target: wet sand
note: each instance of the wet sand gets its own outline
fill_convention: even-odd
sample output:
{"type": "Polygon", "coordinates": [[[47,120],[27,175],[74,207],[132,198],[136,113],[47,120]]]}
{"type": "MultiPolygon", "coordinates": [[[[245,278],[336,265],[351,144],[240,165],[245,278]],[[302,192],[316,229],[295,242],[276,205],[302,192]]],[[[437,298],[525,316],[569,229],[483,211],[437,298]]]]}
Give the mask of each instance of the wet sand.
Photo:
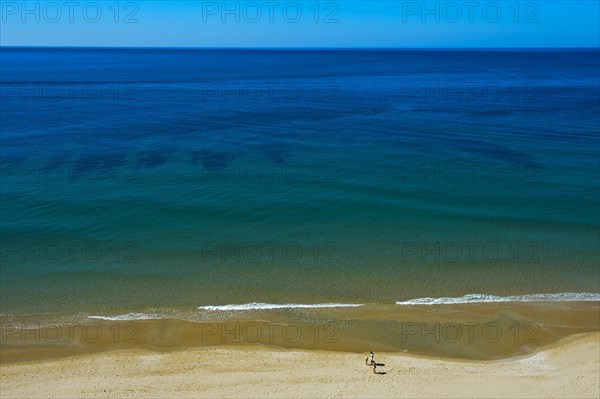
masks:
{"type": "Polygon", "coordinates": [[[238,311],[192,311],[171,315],[176,318],[141,320],[131,319],[140,315],[134,313],[109,319],[87,318],[83,316],[60,318],[54,316],[0,317],[0,352],[3,364],[9,363],[120,350],[148,350],[164,352],[198,349],[204,347],[239,346],[243,344],[252,344],[296,350],[361,353],[370,351],[422,355],[440,359],[459,360],[498,360],[530,355],[540,349],[576,334],[600,332],[600,301],[589,302],[483,303],[424,306],[404,306],[385,304],[372,304],[353,308],[285,309],[238,311]]]}

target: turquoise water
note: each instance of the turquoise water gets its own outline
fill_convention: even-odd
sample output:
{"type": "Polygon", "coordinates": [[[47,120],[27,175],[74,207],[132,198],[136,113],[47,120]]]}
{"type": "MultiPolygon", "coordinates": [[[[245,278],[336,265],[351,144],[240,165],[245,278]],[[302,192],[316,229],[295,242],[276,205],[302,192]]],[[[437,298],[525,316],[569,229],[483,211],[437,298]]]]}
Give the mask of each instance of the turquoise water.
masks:
{"type": "Polygon", "coordinates": [[[2,173],[1,208],[1,314],[126,312],[152,308],[194,309],[198,306],[255,303],[390,303],[425,297],[600,292],[599,51],[430,51],[246,51],[31,49],[1,49],[2,94],[1,143],[2,173]]]}

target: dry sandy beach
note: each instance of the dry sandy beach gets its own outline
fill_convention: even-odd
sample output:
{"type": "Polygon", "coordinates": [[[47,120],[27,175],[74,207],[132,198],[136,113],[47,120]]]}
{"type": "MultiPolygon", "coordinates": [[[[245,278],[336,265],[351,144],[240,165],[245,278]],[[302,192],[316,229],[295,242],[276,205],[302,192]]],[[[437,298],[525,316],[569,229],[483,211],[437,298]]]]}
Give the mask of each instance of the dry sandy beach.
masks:
{"type": "Polygon", "coordinates": [[[450,361],[388,353],[376,353],[376,360],[386,365],[377,369],[385,374],[374,375],[364,363],[365,354],[318,351],[299,351],[269,348],[264,346],[214,347],[164,353],[141,350],[124,350],[76,356],[66,358],[6,364],[0,366],[2,398],[17,397],[167,397],[171,398],[198,397],[275,398],[290,397],[386,397],[390,398],[441,397],[598,398],[600,394],[600,334],[592,333],[568,338],[531,356],[512,360],[481,362],[450,361]]]}

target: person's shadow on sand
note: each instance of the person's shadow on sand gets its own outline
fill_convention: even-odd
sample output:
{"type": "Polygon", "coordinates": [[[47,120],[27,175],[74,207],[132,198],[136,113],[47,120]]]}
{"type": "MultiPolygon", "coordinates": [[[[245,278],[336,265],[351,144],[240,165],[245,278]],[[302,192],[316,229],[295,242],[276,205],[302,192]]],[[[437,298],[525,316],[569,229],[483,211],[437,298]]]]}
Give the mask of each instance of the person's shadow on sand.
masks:
{"type": "MultiPolygon", "coordinates": [[[[375,374],[383,375],[387,374],[386,372],[382,371],[375,371],[375,374]]],[[[376,363],[376,365],[377,367],[384,366],[386,365],[382,363],[376,363]]]]}

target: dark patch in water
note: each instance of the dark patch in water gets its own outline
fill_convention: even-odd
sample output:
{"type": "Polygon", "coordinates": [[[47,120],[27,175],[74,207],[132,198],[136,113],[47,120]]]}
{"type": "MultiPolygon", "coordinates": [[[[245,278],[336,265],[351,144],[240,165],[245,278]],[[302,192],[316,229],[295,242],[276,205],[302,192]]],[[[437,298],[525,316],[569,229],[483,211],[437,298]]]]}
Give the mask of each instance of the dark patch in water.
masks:
{"type": "Polygon", "coordinates": [[[260,151],[271,161],[277,164],[284,164],[288,156],[289,152],[287,148],[284,144],[280,143],[272,143],[261,147],[260,151]]]}
{"type": "Polygon", "coordinates": [[[511,149],[507,147],[478,140],[471,140],[461,139],[456,143],[456,147],[463,150],[476,153],[491,158],[514,163],[529,167],[539,166],[535,160],[535,158],[524,152],[511,149]]]}
{"type": "Polygon", "coordinates": [[[125,164],[127,160],[126,154],[121,153],[109,153],[100,155],[96,154],[83,156],[76,161],[74,169],[74,174],[80,174],[88,172],[95,169],[99,171],[107,171],[112,170],[125,164]]]}
{"type": "Polygon", "coordinates": [[[66,165],[69,161],[69,156],[67,155],[63,155],[61,156],[56,156],[49,159],[44,168],[44,171],[49,171],[58,169],[66,165]]]}
{"type": "Polygon", "coordinates": [[[167,162],[167,158],[164,152],[157,150],[152,151],[142,151],[137,153],[138,157],[136,161],[135,168],[138,169],[142,168],[147,169],[152,169],[162,165],[167,162]]]}
{"type": "Polygon", "coordinates": [[[201,151],[192,151],[192,162],[194,166],[197,166],[200,162],[204,168],[209,171],[216,172],[224,171],[227,166],[228,161],[233,158],[233,154],[226,152],[219,152],[207,150],[201,151]]]}

